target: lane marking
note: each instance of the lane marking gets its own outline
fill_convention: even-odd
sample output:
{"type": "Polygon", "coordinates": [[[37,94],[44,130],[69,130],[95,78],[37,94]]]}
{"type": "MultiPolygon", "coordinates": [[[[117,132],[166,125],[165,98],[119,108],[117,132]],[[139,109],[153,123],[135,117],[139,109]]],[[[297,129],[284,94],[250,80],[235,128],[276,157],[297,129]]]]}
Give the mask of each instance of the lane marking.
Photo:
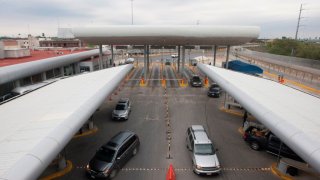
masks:
{"type": "MultiPolygon", "coordinates": [[[[221,168],[222,171],[259,171],[264,172],[264,171],[268,172],[272,170],[272,167],[253,167],[241,168],[231,167],[227,167],[225,168],[221,168]]],[[[167,168],[147,168],[143,167],[137,168],[130,167],[132,168],[122,168],[121,171],[166,171],[169,169],[167,168]]],[[[191,168],[175,168],[175,171],[193,171],[193,169],[191,168]]],[[[84,169],[87,167],[83,166],[78,166],[75,168],[80,169],[84,169]]]]}

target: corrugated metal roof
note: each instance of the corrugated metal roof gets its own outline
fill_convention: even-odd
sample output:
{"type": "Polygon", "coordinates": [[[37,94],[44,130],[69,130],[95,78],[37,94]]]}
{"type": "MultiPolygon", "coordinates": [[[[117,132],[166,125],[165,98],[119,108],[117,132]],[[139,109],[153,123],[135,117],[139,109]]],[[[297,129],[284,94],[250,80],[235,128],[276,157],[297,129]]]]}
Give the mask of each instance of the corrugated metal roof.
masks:
{"type": "Polygon", "coordinates": [[[133,65],[125,65],[117,67],[90,73],[83,74],[58,81],[0,106],[1,123],[0,130],[0,178],[9,179],[36,179],[52,160],[70,140],[79,129],[89,118],[96,110],[106,98],[121,81],[130,70],[133,65]]]}
{"type": "Polygon", "coordinates": [[[320,172],[320,99],[311,95],[273,81],[224,69],[202,64],[198,64],[198,67],[210,78],[216,82],[232,96],[246,109],[256,117],[261,122],[266,126],[292,149],[319,172],[320,172]]]}
{"type": "Polygon", "coordinates": [[[201,25],[119,25],[115,26],[89,27],[84,27],[72,28],[72,32],[75,37],[88,43],[97,44],[115,44],[138,45],[185,45],[237,45],[247,43],[254,39],[258,38],[260,32],[260,28],[256,26],[223,26],[201,25]]]}

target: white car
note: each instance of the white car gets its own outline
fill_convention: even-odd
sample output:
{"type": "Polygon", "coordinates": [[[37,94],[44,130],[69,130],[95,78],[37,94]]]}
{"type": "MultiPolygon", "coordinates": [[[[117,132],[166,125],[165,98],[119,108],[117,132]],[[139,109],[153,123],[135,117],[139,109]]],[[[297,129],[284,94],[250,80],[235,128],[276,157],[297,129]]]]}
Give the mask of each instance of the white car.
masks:
{"type": "Polygon", "coordinates": [[[135,59],[134,61],[134,58],[129,58],[128,59],[127,58],[125,62],[126,64],[130,64],[134,63],[135,59]]]}
{"type": "Polygon", "coordinates": [[[174,54],[170,56],[173,58],[178,58],[178,55],[174,54]]]}

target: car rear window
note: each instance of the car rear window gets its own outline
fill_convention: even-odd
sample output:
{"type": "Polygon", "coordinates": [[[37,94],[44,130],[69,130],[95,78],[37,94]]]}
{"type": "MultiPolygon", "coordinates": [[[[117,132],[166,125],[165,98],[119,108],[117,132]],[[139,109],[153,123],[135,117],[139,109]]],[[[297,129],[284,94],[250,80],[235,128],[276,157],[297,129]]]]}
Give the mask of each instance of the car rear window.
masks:
{"type": "Polygon", "coordinates": [[[125,110],[126,106],[125,104],[117,104],[115,110],[125,110]]]}

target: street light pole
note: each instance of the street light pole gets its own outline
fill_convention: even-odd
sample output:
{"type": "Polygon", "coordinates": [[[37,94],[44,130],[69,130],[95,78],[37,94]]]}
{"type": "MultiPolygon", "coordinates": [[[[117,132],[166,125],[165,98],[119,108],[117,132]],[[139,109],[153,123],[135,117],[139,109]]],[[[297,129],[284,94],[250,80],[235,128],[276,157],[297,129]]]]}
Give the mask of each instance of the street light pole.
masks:
{"type": "Polygon", "coordinates": [[[131,13],[132,19],[131,17],[132,23],[133,26],[133,0],[131,0],[131,13]]]}

